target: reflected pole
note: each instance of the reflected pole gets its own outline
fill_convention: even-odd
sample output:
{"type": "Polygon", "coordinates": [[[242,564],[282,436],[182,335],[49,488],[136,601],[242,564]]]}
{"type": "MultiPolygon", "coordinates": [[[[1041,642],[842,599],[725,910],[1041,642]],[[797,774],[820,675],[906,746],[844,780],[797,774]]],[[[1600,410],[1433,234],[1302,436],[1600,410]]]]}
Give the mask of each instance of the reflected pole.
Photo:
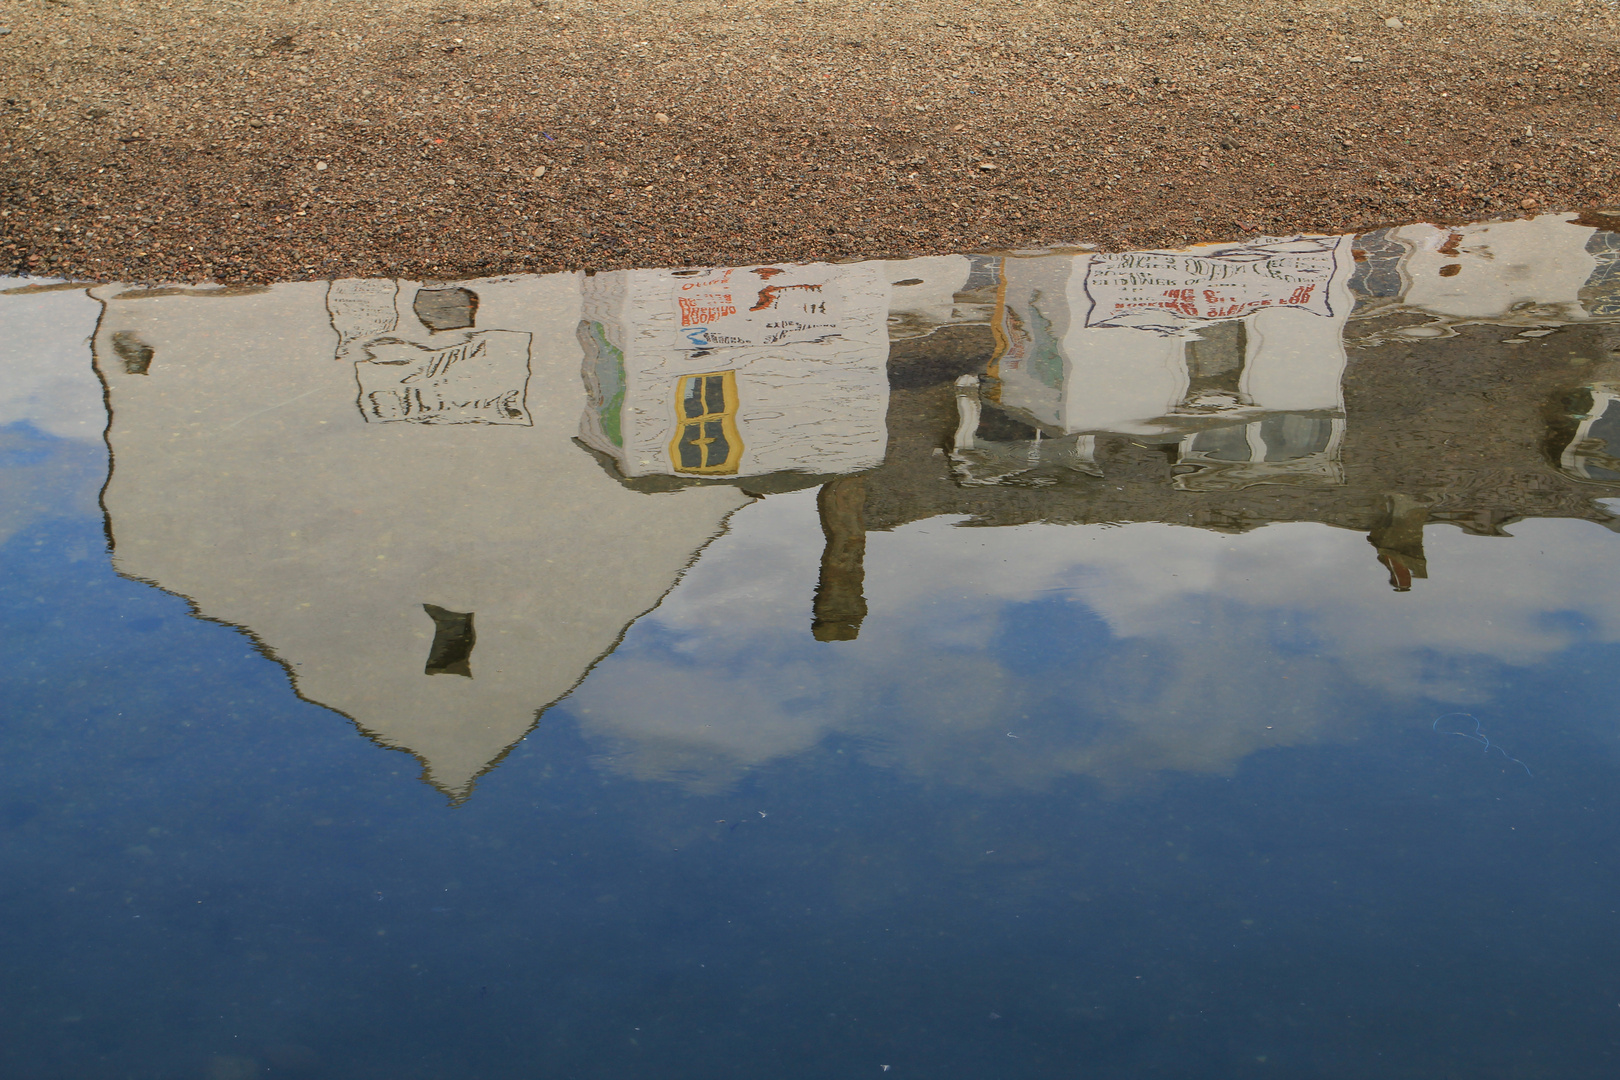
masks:
{"type": "Polygon", "coordinates": [[[1427,521],[1428,505],[1404,494],[1392,494],[1388,496],[1386,513],[1381,523],[1371,530],[1368,539],[1377,551],[1378,561],[1388,570],[1390,585],[1397,592],[1411,591],[1413,579],[1427,579],[1427,567],[1423,544],[1423,528],[1427,521]]]}
{"type": "Polygon", "coordinates": [[[818,492],[817,503],[825,544],[813,606],[812,636],[819,641],[840,641],[855,640],[867,611],[864,595],[865,505],[867,486],[866,476],[848,476],[829,482],[818,492]]]}

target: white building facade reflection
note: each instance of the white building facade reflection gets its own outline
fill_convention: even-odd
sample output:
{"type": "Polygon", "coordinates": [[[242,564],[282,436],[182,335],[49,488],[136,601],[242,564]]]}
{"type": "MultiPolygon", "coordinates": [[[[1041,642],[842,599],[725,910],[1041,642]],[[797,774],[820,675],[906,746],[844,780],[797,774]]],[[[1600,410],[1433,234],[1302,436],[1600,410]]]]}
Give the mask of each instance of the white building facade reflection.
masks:
{"type": "MultiPolygon", "coordinates": [[[[867,632],[866,538],[928,518],[979,523],[1156,521],[1237,533],[1277,521],[1328,523],[1360,532],[1399,592],[1430,573],[1424,528],[1445,521],[1488,536],[1525,513],[1613,523],[1588,486],[1620,482],[1614,438],[1620,371],[1604,356],[1540,381],[1562,396],[1513,420],[1547,460],[1466,472],[1414,458],[1409,477],[1432,464],[1461,495],[1438,498],[1364,464],[1406,452],[1355,442],[1385,438],[1346,408],[1346,369],[1383,345],[1453,338],[1483,324],[1533,349],[1548,335],[1620,323],[1620,251],[1611,234],[1553,217],[1450,229],[1421,224],[1362,236],[1298,237],[1119,255],[949,256],[900,261],[522,276],[462,282],[338,281],[244,290],[103,288],[93,356],[108,393],[113,470],[104,498],[117,569],[188,598],[201,616],[242,628],[287,668],[298,694],[344,714],[380,743],[415,754],[428,780],[456,800],[664,598],[736,512],[761,497],[814,487],[821,557],[807,619],[816,642],[850,644],[867,632]],[[923,358],[915,378],[895,356],[923,358]]],[[[1433,433],[1415,423],[1395,434],[1433,445],[1433,433]]]]}

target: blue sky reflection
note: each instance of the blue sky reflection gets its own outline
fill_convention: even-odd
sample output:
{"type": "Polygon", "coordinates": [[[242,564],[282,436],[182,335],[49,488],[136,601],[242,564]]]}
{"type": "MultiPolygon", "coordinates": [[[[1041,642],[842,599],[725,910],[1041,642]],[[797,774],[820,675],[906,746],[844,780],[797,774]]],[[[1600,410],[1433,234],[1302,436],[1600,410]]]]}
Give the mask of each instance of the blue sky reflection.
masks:
{"type": "Polygon", "coordinates": [[[1163,769],[1223,774],[1261,748],[1375,738],[1390,725],[1426,725],[1440,712],[1490,703],[1508,669],[1544,663],[1574,644],[1620,640],[1620,583],[1606,570],[1618,539],[1599,526],[1578,520],[1531,520],[1514,525],[1512,537],[1478,537],[1441,524],[1425,531],[1432,577],[1411,593],[1392,592],[1364,535],[1314,524],[1277,524],[1239,536],[1155,523],[1120,526],[1029,525],[988,531],[937,518],[868,537],[867,592],[871,612],[857,642],[821,643],[807,633],[820,542],[813,494],[775,496],[737,514],[676,589],[581,686],[569,704],[612,768],[645,778],[677,779],[698,789],[722,789],[751,767],[806,751],[834,733],[856,739],[870,757],[919,776],[983,787],[1039,786],[1063,775],[1083,775],[1121,786],[1163,769]]]}

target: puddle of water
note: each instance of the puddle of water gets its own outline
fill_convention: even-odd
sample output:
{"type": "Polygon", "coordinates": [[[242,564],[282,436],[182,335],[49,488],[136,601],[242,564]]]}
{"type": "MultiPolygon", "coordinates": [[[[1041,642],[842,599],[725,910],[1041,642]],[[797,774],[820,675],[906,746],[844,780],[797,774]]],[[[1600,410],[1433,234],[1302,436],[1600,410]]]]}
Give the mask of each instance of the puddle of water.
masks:
{"type": "Polygon", "coordinates": [[[1,838],[11,866],[5,958],[21,996],[0,1040],[11,1076],[224,1076],[667,1075],[1230,1076],[1502,1074],[1508,1059],[1584,1077],[1612,1052],[1613,702],[1620,623],[1620,237],[1552,215],[1525,221],[1250,241],[1169,252],[1035,254],[428,282],[348,280],[253,289],[15,286],[0,296],[10,339],[0,372],[7,720],[1,838]]]}

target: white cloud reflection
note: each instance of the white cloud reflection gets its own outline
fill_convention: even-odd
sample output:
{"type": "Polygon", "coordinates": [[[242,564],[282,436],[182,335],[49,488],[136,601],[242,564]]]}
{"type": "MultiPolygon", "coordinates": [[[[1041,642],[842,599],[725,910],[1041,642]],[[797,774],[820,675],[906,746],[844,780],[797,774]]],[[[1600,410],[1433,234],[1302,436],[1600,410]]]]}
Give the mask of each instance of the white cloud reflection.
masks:
{"type": "Polygon", "coordinates": [[[1582,639],[1620,641],[1620,579],[1609,570],[1620,538],[1587,521],[1537,520],[1514,525],[1512,538],[1475,537],[1439,524],[1424,533],[1431,577],[1409,593],[1393,593],[1364,535],[1314,524],[1280,524],[1237,536],[1162,524],[969,528],[943,518],[868,536],[866,592],[870,611],[857,642],[815,643],[808,632],[821,542],[812,492],[771,498],[738,514],[677,589],[577,691],[573,706],[611,766],[640,777],[678,779],[700,789],[721,789],[748,768],[804,751],[833,734],[849,737],[864,755],[922,776],[981,786],[1036,786],[1070,773],[1125,785],[1165,769],[1219,773],[1263,747],[1361,738],[1388,724],[1423,723],[1445,709],[1489,701],[1507,666],[1536,665],[1582,639]]]}
{"type": "Polygon", "coordinates": [[[86,482],[85,466],[92,460],[104,467],[106,454],[99,446],[107,421],[101,386],[91,366],[89,341],[102,306],[80,289],[7,296],[2,291],[23,285],[22,279],[0,277],[0,381],[0,500],[0,542],[4,542],[37,520],[71,504],[82,513],[95,513],[95,486],[86,482]]]}
{"type": "MultiPolygon", "coordinates": [[[[0,349],[0,427],[23,421],[57,438],[100,440],[107,423],[102,390],[90,363],[90,340],[102,307],[81,289],[0,297],[0,323],[6,330],[0,349]]],[[[21,279],[0,277],[0,291],[21,284],[21,279]]]]}

